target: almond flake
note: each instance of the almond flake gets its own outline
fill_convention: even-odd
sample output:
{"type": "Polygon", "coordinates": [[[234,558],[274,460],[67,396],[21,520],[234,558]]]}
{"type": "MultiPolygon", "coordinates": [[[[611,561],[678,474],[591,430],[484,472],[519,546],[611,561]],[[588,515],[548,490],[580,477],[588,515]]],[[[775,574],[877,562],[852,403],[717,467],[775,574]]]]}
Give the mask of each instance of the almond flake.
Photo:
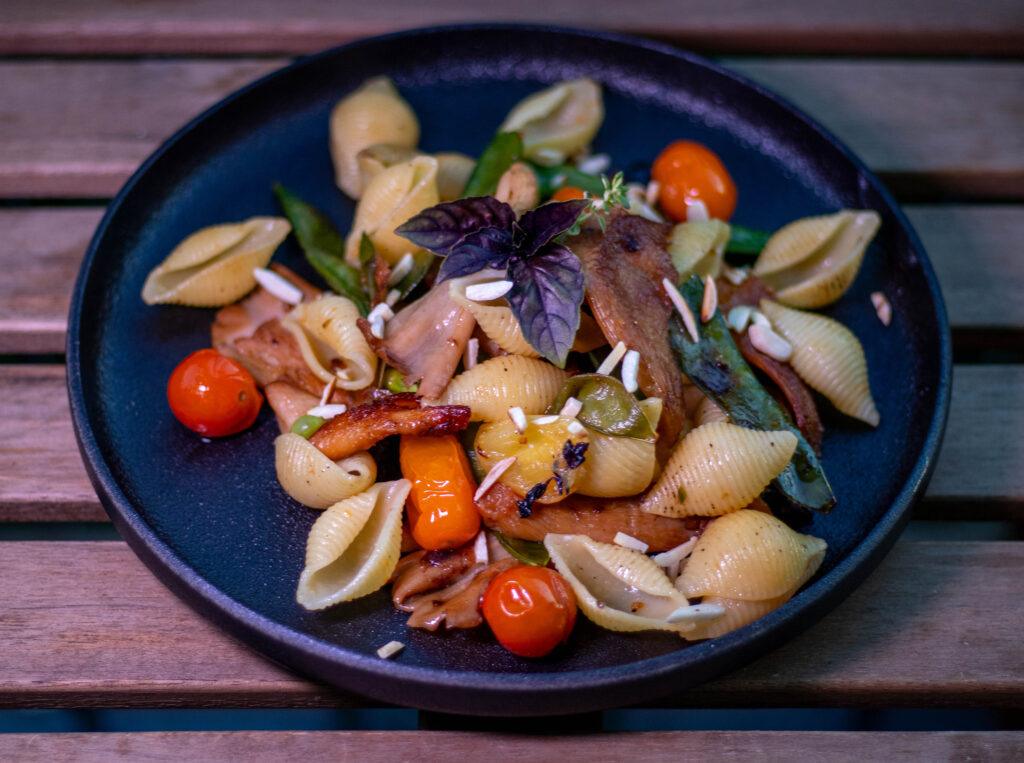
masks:
{"type": "Polygon", "coordinates": [[[558,415],[562,417],[574,418],[579,414],[582,409],[582,403],[574,397],[569,397],[563,406],[558,415]]]}
{"type": "Polygon", "coordinates": [[[379,314],[370,319],[370,331],[373,336],[379,339],[384,339],[384,321],[382,316],[379,314]]]}
{"type": "Polygon", "coordinates": [[[379,316],[385,320],[389,320],[393,318],[394,314],[390,307],[385,301],[375,306],[370,312],[366,318],[372,322],[375,317],[379,316]]]}
{"type": "Polygon", "coordinates": [[[615,346],[609,354],[596,370],[596,374],[610,375],[618,363],[626,353],[627,349],[624,343],[620,341],[615,346]]]}
{"type": "Polygon", "coordinates": [[[708,210],[704,202],[699,199],[685,199],[687,216],[686,214],[686,221],[691,222],[695,222],[708,221],[710,218],[708,210]]]}
{"type": "Polygon", "coordinates": [[[303,296],[301,290],[289,282],[277,273],[271,270],[262,268],[254,268],[253,274],[258,283],[266,290],[279,299],[289,304],[296,305],[302,302],[303,296]]]}
{"type": "Polygon", "coordinates": [[[752,308],[747,305],[738,305],[730,310],[726,319],[729,326],[738,333],[742,333],[746,328],[751,318],[752,308]]]}
{"type": "Polygon", "coordinates": [[[567,427],[568,432],[573,435],[578,436],[584,434],[586,430],[585,426],[577,420],[572,420],[567,427]]]}
{"type": "Polygon", "coordinates": [[[770,329],[755,323],[749,327],[748,333],[751,343],[756,349],[774,359],[783,362],[788,361],[792,356],[792,347],[786,340],[770,329]]]}
{"type": "Polygon", "coordinates": [[[640,357],[639,353],[634,350],[630,350],[623,356],[621,374],[623,385],[628,392],[632,393],[636,391],[638,387],[638,369],[640,357]]]}
{"type": "Polygon", "coordinates": [[[705,286],[702,303],[701,314],[701,321],[705,323],[711,319],[717,309],[718,300],[716,284],[710,275],[705,275],[705,286]]]}
{"type": "Polygon", "coordinates": [[[476,538],[474,545],[474,554],[477,564],[489,565],[489,556],[486,531],[480,530],[476,538]]]}
{"type": "Polygon", "coordinates": [[[504,280],[498,280],[469,285],[465,288],[465,294],[466,298],[476,302],[485,302],[497,299],[502,297],[510,291],[514,285],[512,281],[504,280]]]}
{"type": "Polygon", "coordinates": [[[319,403],[320,406],[326,405],[334,389],[337,381],[337,376],[332,376],[331,380],[326,384],[322,393],[319,403]]]}
{"type": "Polygon", "coordinates": [[[393,307],[395,303],[399,300],[401,296],[401,292],[397,289],[392,289],[386,294],[385,301],[389,306],[393,307]]]}
{"type": "Polygon", "coordinates": [[[388,277],[387,286],[393,286],[399,283],[411,270],[414,264],[414,259],[411,252],[406,252],[399,260],[392,269],[388,277]]]}
{"type": "Polygon", "coordinates": [[[653,206],[656,202],[660,193],[661,185],[658,181],[652,180],[647,184],[645,191],[645,201],[647,205],[653,206]]]}
{"type": "Polygon", "coordinates": [[[613,539],[613,543],[645,554],[649,546],[645,543],[634,537],[622,532],[617,532],[613,539]]]}
{"type": "Polygon", "coordinates": [[[748,276],[748,271],[744,268],[735,268],[723,263],[721,274],[728,280],[735,285],[738,285],[744,282],[748,276]]]}
{"type": "Polygon", "coordinates": [[[652,560],[659,566],[667,568],[674,564],[678,565],[680,562],[690,554],[697,543],[697,538],[695,537],[673,548],[652,556],[652,560]]]}
{"type": "Polygon", "coordinates": [[[693,342],[697,343],[699,340],[695,318],[687,303],[677,289],[668,278],[663,278],[662,284],[667,294],[680,314],[689,335],[693,342]]]}
{"type": "Polygon", "coordinates": [[[515,456],[510,456],[496,463],[481,482],[474,495],[474,501],[478,502],[498,480],[505,471],[514,464],[517,460],[515,456]]]}
{"type": "Polygon", "coordinates": [[[378,657],[382,659],[389,659],[404,649],[405,646],[403,642],[393,640],[378,649],[377,652],[378,657]]]}
{"type": "Polygon", "coordinates": [[[478,364],[479,348],[479,340],[474,337],[468,340],[464,355],[464,366],[466,370],[473,368],[478,364]]]}
{"type": "Polygon", "coordinates": [[[755,324],[769,329],[773,329],[771,322],[765,314],[756,309],[752,308],[750,315],[750,320],[755,324]]]}
{"type": "Polygon", "coordinates": [[[532,424],[538,426],[544,426],[556,422],[560,419],[560,415],[549,415],[534,419],[532,424]]]}
{"type": "Polygon", "coordinates": [[[725,611],[723,607],[712,604],[697,604],[681,607],[670,614],[665,620],[670,623],[679,623],[683,622],[696,623],[708,621],[716,619],[724,615],[725,611]]]}
{"type": "Polygon", "coordinates": [[[604,172],[611,166],[611,160],[609,154],[603,153],[584,157],[577,161],[576,166],[580,171],[589,174],[599,174],[604,172]]]}
{"type": "Polygon", "coordinates": [[[343,413],[347,410],[346,404],[328,404],[326,405],[318,405],[308,410],[306,415],[316,416],[327,420],[343,413]]]}
{"type": "Polygon", "coordinates": [[[528,425],[526,417],[521,407],[516,406],[509,409],[508,415],[520,435],[524,432],[528,425]]]}
{"type": "Polygon", "coordinates": [[[892,310],[891,305],[885,296],[882,292],[873,292],[870,296],[872,302],[875,308],[877,316],[884,326],[889,326],[892,318],[892,310]]]}

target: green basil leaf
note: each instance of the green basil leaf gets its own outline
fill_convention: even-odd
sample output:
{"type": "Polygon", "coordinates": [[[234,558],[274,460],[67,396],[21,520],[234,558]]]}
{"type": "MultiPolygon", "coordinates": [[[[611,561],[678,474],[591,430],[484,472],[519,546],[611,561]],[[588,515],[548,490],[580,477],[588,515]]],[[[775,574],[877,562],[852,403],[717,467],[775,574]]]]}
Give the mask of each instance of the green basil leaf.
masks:
{"type": "Polygon", "coordinates": [[[527,564],[537,566],[547,566],[550,561],[550,557],[543,543],[535,542],[507,536],[496,530],[492,530],[494,535],[505,549],[516,559],[527,564]]]}
{"type": "Polygon", "coordinates": [[[656,435],[651,423],[633,394],[627,391],[619,379],[601,374],[579,374],[568,379],[547,411],[548,414],[557,414],[571,396],[581,401],[582,408],[577,418],[588,427],[604,434],[653,441],[656,435]]]}
{"type": "MultiPolygon", "coordinates": [[[[693,342],[678,315],[674,313],[669,322],[669,340],[677,362],[686,376],[720,407],[732,423],[754,429],[767,431],[787,429],[797,435],[798,443],[794,457],[773,483],[786,497],[797,504],[816,511],[827,512],[835,504],[835,497],[815,453],[788,415],[760,383],[740,353],[720,312],[716,311],[711,320],[698,325],[699,341],[693,342]]],[[[679,291],[695,314],[699,314],[705,285],[699,277],[692,276],[679,287],[679,291]]]]}
{"type": "Polygon", "coordinates": [[[757,255],[763,250],[772,234],[768,232],[736,225],[730,223],[730,237],[726,246],[726,252],[734,254],[757,255]]]}
{"type": "Polygon", "coordinates": [[[461,195],[467,197],[490,196],[496,191],[499,180],[512,164],[521,158],[523,153],[523,145],[521,137],[516,132],[505,132],[497,134],[481,155],[461,195]]]}
{"type": "Polygon", "coordinates": [[[365,318],[370,308],[369,296],[363,287],[363,272],[344,261],[344,241],[339,232],[325,215],[280,184],[275,184],[274,189],[275,195],[289,220],[298,241],[305,254],[307,260],[332,290],[352,300],[365,318]]]}

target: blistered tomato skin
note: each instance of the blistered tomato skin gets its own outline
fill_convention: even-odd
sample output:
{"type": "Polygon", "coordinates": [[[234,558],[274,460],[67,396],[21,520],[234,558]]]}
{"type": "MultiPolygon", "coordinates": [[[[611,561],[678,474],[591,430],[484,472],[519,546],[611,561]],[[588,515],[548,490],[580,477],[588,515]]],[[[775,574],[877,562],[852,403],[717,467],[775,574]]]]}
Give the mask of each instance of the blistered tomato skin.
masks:
{"type": "Polygon", "coordinates": [[[482,607],[483,615],[499,642],[507,649],[518,656],[535,658],[547,655],[558,645],[567,641],[576,620],[577,608],[576,598],[569,584],[557,571],[544,567],[525,565],[507,570],[496,576],[485,591],[482,607]]]}
{"type": "Polygon", "coordinates": [[[663,211],[676,222],[687,220],[688,203],[698,200],[704,203],[711,218],[729,221],[736,206],[737,194],[735,183],[717,155],[700,143],[680,140],[669,144],[654,161],[651,173],[652,179],[659,183],[659,203],[663,211]]]}
{"type": "Polygon", "coordinates": [[[172,372],[167,389],[168,402],[174,415],[183,425],[207,437],[223,437],[245,430],[255,421],[264,400],[251,374],[239,364],[212,349],[204,349],[191,354],[172,372]]]}
{"type": "Polygon", "coordinates": [[[458,547],[473,539],[480,530],[481,518],[474,501],[475,485],[467,457],[457,437],[451,435],[440,437],[404,435],[400,441],[399,453],[402,475],[412,483],[407,507],[410,531],[414,539],[422,548],[433,550],[458,547]]]}

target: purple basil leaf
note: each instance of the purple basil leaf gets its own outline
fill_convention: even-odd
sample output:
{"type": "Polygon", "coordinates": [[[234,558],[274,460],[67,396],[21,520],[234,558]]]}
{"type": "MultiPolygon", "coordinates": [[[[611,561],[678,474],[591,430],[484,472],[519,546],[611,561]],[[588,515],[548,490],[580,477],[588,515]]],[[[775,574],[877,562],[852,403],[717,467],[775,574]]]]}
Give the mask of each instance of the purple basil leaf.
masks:
{"type": "Polygon", "coordinates": [[[524,233],[530,249],[523,252],[523,256],[530,257],[557,236],[572,227],[578,218],[590,205],[592,201],[585,199],[578,199],[562,202],[551,202],[524,213],[517,223],[524,233]]]}
{"type": "Polygon", "coordinates": [[[395,232],[421,247],[440,255],[447,255],[455,245],[468,234],[490,227],[509,228],[515,220],[515,213],[509,205],[489,196],[460,199],[436,205],[420,212],[397,228],[395,232]]]}
{"type": "Polygon", "coordinates": [[[515,284],[506,297],[521,327],[525,339],[544,357],[559,367],[563,367],[579,326],[581,306],[584,294],[582,269],[579,261],[571,251],[558,244],[550,244],[529,259],[513,258],[508,264],[508,277],[515,284]]]}
{"type": "Polygon", "coordinates": [[[517,242],[513,231],[495,227],[488,227],[466,235],[453,247],[443,261],[438,274],[437,282],[472,274],[486,267],[504,268],[510,259],[517,251],[517,242]]]}

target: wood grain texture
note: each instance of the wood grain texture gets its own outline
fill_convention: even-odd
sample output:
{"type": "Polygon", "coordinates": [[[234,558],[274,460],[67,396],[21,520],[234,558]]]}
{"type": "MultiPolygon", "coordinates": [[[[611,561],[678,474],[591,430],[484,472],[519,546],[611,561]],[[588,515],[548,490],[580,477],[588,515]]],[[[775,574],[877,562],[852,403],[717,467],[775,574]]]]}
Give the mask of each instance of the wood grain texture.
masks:
{"type": "MultiPolygon", "coordinates": [[[[1024,240],[1024,206],[910,205],[904,209],[923,242],[939,278],[951,323],[957,329],[1024,331],[1024,272],[1020,262],[1020,242],[1024,240]]],[[[64,350],[66,322],[72,287],[88,242],[102,214],[100,209],[58,208],[0,209],[0,228],[8,233],[0,239],[0,272],[7,274],[0,282],[0,353],[58,353],[64,350]]]]}
{"type": "Polygon", "coordinates": [[[126,760],[177,763],[182,760],[228,761],[264,759],[270,749],[277,760],[331,763],[352,759],[362,761],[411,761],[436,759],[442,749],[445,759],[479,759],[485,751],[499,751],[501,760],[558,761],[577,759],[595,763],[619,763],[624,760],[709,760],[746,763],[758,761],[827,760],[833,763],[861,763],[867,760],[898,762],[982,760],[991,761],[1019,759],[1024,752],[1024,732],[800,732],[730,731],[630,732],[610,734],[549,735],[430,731],[299,731],[269,732],[239,731],[235,732],[165,732],[82,734],[7,734],[0,736],[0,756],[9,761],[74,759],[80,763],[126,760]]]}
{"type": "MultiPolygon", "coordinates": [[[[0,579],[7,581],[0,627],[0,707],[341,706],[365,705],[367,700],[297,678],[224,636],[169,594],[121,542],[23,542],[0,544],[0,579]]],[[[901,542],[861,587],[819,623],[778,650],[724,678],[651,704],[664,707],[803,706],[1021,707],[1024,703],[1024,655],[1018,647],[1022,619],[1019,580],[1024,571],[1024,544],[1008,542],[951,543],[901,542]]]]}
{"type": "MultiPolygon", "coordinates": [[[[816,117],[896,189],[918,199],[935,193],[1019,198],[1024,195],[1024,131],[1020,131],[1024,66],[1017,63],[981,63],[798,61],[726,60],[726,65],[774,89],[816,117]]],[[[0,65],[0,197],[100,197],[113,195],[139,163],[173,130],[224,95],[285,62],[280,60],[194,61],[69,62],[7,61],[0,65]]]]}
{"type": "MultiPolygon", "coordinates": [[[[959,366],[955,369],[950,418],[941,455],[923,504],[917,509],[916,518],[938,515],[946,519],[1020,519],[1024,514],[1024,440],[1024,366],[1000,365],[996,366],[959,366]]],[[[0,366],[0,521],[101,521],[106,519],[81,464],[73,434],[64,385],[64,368],[53,366],[0,366]]]]}
{"type": "Polygon", "coordinates": [[[152,0],[130,3],[102,0],[84,6],[71,0],[52,0],[42,5],[28,0],[7,0],[0,8],[0,54],[223,53],[281,52],[306,53],[365,36],[429,25],[485,21],[511,21],[579,26],[653,36],[706,51],[847,53],[1018,54],[1024,50],[1024,23],[1014,0],[991,0],[968,4],[951,1],[908,0],[898,3],[873,0],[850,4],[841,0],[771,4],[740,0],[697,0],[687,3],[683,13],[673,4],[650,0],[621,3],[548,2],[525,0],[512,4],[483,0],[469,4],[447,0],[425,4],[409,0],[368,3],[347,0],[325,3],[314,0],[293,0],[285,5],[269,0],[246,2],[244,14],[229,0],[152,0]]]}

